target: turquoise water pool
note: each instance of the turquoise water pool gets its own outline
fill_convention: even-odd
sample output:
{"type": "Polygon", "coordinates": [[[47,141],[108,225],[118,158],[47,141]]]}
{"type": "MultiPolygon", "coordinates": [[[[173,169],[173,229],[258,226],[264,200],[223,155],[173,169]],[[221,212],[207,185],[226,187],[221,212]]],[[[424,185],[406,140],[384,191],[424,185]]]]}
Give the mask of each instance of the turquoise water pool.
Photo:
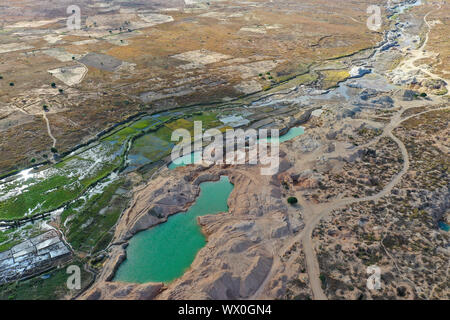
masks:
{"type": "Polygon", "coordinates": [[[185,213],[179,213],[169,217],[168,221],[135,235],[129,242],[127,250],[127,258],[121,265],[115,275],[115,281],[139,283],[154,282],[169,282],[179,277],[190,267],[197,253],[207,242],[197,222],[197,217],[209,214],[215,214],[228,211],[227,200],[233,188],[227,177],[222,177],[218,182],[205,182],[200,185],[201,191],[194,205],[185,213]]]}

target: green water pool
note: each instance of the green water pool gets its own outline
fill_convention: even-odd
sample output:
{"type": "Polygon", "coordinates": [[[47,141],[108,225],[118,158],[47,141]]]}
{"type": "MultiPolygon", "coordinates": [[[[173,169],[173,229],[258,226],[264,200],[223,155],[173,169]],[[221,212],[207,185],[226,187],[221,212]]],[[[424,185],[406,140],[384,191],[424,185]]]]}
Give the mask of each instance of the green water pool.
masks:
{"type": "MultiPolygon", "coordinates": [[[[303,134],[304,134],[304,127],[298,126],[300,127],[294,127],[290,129],[287,133],[279,137],[279,143],[281,143],[294,139],[294,138],[303,134]]],[[[271,143],[272,139],[268,137],[267,141],[271,143]]]]}
{"type": "Polygon", "coordinates": [[[209,214],[215,214],[228,211],[227,200],[233,188],[227,177],[223,176],[218,182],[205,182],[200,185],[201,191],[194,205],[186,212],[173,215],[164,223],[137,234],[130,240],[127,250],[127,258],[121,265],[115,275],[115,281],[139,283],[154,282],[169,282],[181,276],[191,265],[197,253],[207,242],[197,222],[197,217],[209,214]]]}

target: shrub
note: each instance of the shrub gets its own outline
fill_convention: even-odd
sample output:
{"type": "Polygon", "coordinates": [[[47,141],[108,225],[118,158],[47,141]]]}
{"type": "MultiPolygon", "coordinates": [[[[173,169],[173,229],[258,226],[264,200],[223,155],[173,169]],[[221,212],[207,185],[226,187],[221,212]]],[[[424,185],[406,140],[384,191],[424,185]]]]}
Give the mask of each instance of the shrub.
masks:
{"type": "Polygon", "coordinates": [[[298,203],[298,199],[295,197],[289,197],[287,200],[289,204],[294,205],[298,203]]]}
{"type": "Polygon", "coordinates": [[[321,282],[323,287],[326,286],[326,276],[324,274],[320,274],[319,279],[320,277],[321,282]]]}
{"type": "Polygon", "coordinates": [[[51,83],[51,87],[55,88],[56,87],[56,83],[52,82],[54,83],[51,83]]]}
{"type": "Polygon", "coordinates": [[[52,147],[51,150],[52,153],[57,153],[58,152],[56,148],[54,147],[52,147]]]}
{"type": "Polygon", "coordinates": [[[14,83],[12,82],[8,85],[13,86],[14,86],[14,83]]]}

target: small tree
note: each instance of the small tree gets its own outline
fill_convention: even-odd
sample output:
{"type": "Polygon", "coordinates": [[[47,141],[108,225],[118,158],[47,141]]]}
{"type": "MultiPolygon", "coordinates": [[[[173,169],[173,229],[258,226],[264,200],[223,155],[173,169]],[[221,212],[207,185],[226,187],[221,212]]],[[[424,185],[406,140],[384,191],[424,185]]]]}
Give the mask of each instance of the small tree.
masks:
{"type": "Polygon", "coordinates": [[[52,82],[54,83],[51,83],[51,87],[55,88],[56,87],[56,83],[52,82]]]}
{"type": "Polygon", "coordinates": [[[58,153],[57,149],[54,147],[52,147],[51,150],[52,153],[58,153]]]}
{"type": "Polygon", "coordinates": [[[12,81],[9,85],[12,87],[13,85],[14,87],[14,83],[12,81]]]}
{"type": "Polygon", "coordinates": [[[320,278],[322,285],[322,287],[325,287],[326,285],[326,276],[324,274],[320,274],[319,278],[320,278]]]}
{"type": "Polygon", "coordinates": [[[46,113],[47,111],[48,113],[49,109],[47,105],[43,105],[43,109],[46,113]]]}
{"type": "Polygon", "coordinates": [[[298,199],[295,197],[289,197],[287,200],[289,204],[294,205],[298,203],[298,199]]]}

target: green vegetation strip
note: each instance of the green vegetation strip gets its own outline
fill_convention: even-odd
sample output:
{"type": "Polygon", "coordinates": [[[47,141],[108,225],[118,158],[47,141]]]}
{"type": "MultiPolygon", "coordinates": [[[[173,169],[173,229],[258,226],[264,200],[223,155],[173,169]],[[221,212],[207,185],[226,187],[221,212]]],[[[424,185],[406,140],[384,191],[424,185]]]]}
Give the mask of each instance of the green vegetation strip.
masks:
{"type": "MultiPolygon", "coordinates": [[[[120,168],[123,164],[125,153],[123,146],[127,144],[129,140],[141,134],[144,129],[152,128],[152,122],[146,119],[134,122],[129,126],[119,130],[104,138],[97,144],[77,155],[68,157],[54,166],[59,172],[51,176],[40,181],[29,179],[25,182],[30,185],[26,188],[18,195],[7,199],[0,203],[0,219],[7,220],[21,219],[25,216],[34,215],[52,211],[65,205],[82,195],[87,189],[109,175],[112,172],[120,168]],[[81,177],[76,175],[72,175],[72,170],[75,162],[80,162],[87,166],[95,164],[94,159],[89,159],[87,153],[101,144],[106,144],[112,142],[114,143],[109,152],[113,154],[123,149],[119,156],[111,161],[100,162],[91,169],[85,177],[81,177]]],[[[13,187],[17,187],[16,183],[13,187]]]]}
{"type": "Polygon", "coordinates": [[[86,252],[97,252],[106,248],[113,236],[112,229],[129,200],[124,196],[117,193],[124,180],[117,180],[108,185],[101,193],[93,195],[90,199],[85,202],[83,200],[79,200],[69,205],[64,211],[61,216],[62,223],[64,226],[64,232],[68,241],[74,250],[86,252]]]}

